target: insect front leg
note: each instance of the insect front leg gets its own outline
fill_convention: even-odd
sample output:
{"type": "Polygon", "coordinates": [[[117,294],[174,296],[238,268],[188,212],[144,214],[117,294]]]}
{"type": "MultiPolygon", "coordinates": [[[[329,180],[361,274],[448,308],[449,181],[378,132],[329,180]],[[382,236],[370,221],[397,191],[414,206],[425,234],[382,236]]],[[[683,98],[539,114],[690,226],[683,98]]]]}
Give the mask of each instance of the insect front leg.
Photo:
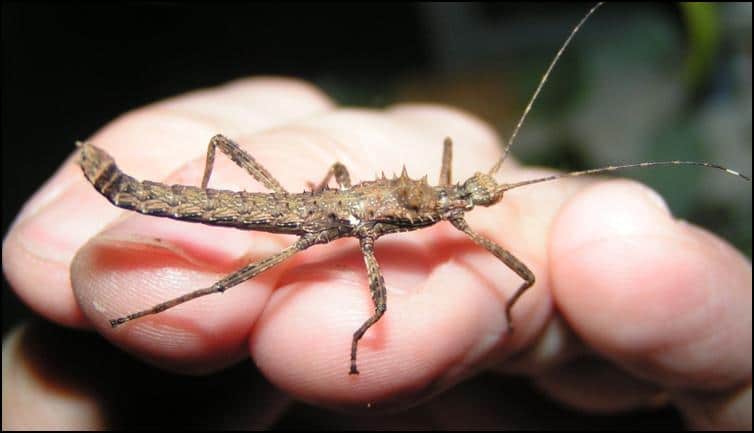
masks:
{"type": "Polygon", "coordinates": [[[208,288],[200,289],[159,304],[151,308],[141,311],[116,319],[110,320],[110,324],[113,328],[131,320],[139,318],[146,315],[155,314],[196,298],[215,293],[221,293],[230,288],[252,278],[270,268],[282,262],[296,253],[301,251],[316,243],[315,239],[307,237],[302,237],[296,242],[275,255],[260,260],[248,265],[218,281],[208,288]]]}
{"type": "Polygon", "coordinates": [[[313,183],[309,183],[309,185],[312,189],[313,192],[318,192],[323,190],[327,187],[330,180],[334,175],[336,182],[341,190],[350,188],[351,186],[350,176],[346,166],[339,162],[335,162],[331,167],[323,179],[318,186],[314,187],[313,183]]]}
{"type": "Polygon", "coordinates": [[[222,135],[218,134],[213,137],[209,142],[204,173],[201,185],[202,189],[206,189],[210,178],[213,167],[215,155],[215,149],[219,147],[222,152],[229,156],[231,160],[244,169],[255,179],[261,183],[267,188],[277,193],[284,194],[288,193],[275,178],[260,164],[249,154],[237,145],[236,143],[222,135]]]}
{"type": "Polygon", "coordinates": [[[515,303],[525,291],[535,283],[535,276],[531,270],[508,251],[498,245],[475,232],[470,228],[464,218],[460,217],[449,220],[455,227],[466,234],[477,244],[485,248],[494,255],[524,280],[524,282],[507,302],[505,310],[505,314],[509,332],[513,332],[513,326],[511,314],[511,309],[515,303]]]}
{"type": "Polygon", "coordinates": [[[360,245],[364,257],[369,279],[369,285],[373,300],[375,304],[375,312],[353,335],[351,354],[351,362],[349,374],[359,374],[356,364],[356,358],[358,342],[369,328],[380,319],[386,310],[386,290],[383,277],[380,268],[373,251],[374,245],[374,238],[360,238],[360,245]]]}

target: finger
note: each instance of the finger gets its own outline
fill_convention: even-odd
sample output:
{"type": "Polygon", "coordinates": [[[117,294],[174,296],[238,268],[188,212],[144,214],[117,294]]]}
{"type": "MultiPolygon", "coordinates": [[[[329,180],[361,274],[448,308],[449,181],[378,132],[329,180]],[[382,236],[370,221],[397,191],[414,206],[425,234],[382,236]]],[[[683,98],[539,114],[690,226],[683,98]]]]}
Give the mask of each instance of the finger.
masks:
{"type": "Polygon", "coordinates": [[[703,430],[751,430],[752,424],[752,393],[751,382],[738,388],[721,392],[714,392],[696,391],[673,393],[672,398],[682,412],[689,426],[694,429],[703,430]]]}
{"type": "Polygon", "coordinates": [[[661,407],[669,403],[668,394],[657,385],[640,379],[624,371],[603,359],[592,356],[584,356],[562,364],[535,377],[535,384],[546,393],[569,407],[592,413],[612,414],[634,410],[661,407]]]}
{"type": "Polygon", "coordinates": [[[751,267],[747,260],[725,242],[693,226],[673,220],[658,195],[635,183],[615,181],[600,184],[576,196],[562,211],[553,227],[550,260],[556,301],[565,318],[585,341],[603,355],[642,378],[670,387],[713,389],[726,389],[751,379],[751,267]]]}
{"type": "Polygon", "coordinates": [[[598,359],[590,349],[577,337],[560,316],[556,314],[533,342],[526,349],[494,367],[494,371],[506,374],[523,375],[530,376],[536,386],[552,397],[568,406],[587,412],[606,413],[623,412],[638,408],[654,408],[668,404],[668,394],[656,385],[637,378],[604,359],[598,359]]]}
{"type": "MultiPolygon", "coordinates": [[[[220,128],[248,132],[269,128],[309,114],[329,109],[331,102],[318,90],[305,83],[294,80],[265,78],[241,81],[184,95],[125,114],[109,124],[93,136],[92,140],[118,157],[118,162],[129,168],[133,175],[148,179],[163,179],[178,168],[206,152],[207,142],[220,128]]],[[[3,241],[3,269],[11,285],[22,300],[34,310],[50,320],[71,326],[88,326],[72,295],[69,274],[69,265],[76,251],[92,236],[122,213],[97,195],[83,177],[72,156],[58,171],[27,203],[3,241]]]]}
{"type": "MultiPolygon", "coordinates": [[[[72,370],[58,369],[48,361],[58,358],[60,354],[49,352],[46,359],[43,352],[53,348],[44,343],[58,343],[59,339],[51,341],[38,333],[40,327],[19,326],[7,334],[3,341],[2,386],[3,403],[3,429],[77,429],[82,430],[107,428],[105,417],[98,404],[89,381],[83,376],[78,386],[71,386],[71,378],[72,370]]],[[[42,328],[49,332],[53,327],[43,324],[42,328]]],[[[67,348],[60,353],[67,355],[72,354],[67,348]]]]}
{"type": "Polygon", "coordinates": [[[136,426],[169,426],[175,428],[259,429],[268,427],[277,421],[290,404],[290,400],[274,388],[254,369],[246,365],[209,377],[176,376],[147,367],[103,341],[93,334],[68,330],[41,322],[36,322],[19,327],[7,335],[3,343],[3,429],[125,429],[136,426]]]}

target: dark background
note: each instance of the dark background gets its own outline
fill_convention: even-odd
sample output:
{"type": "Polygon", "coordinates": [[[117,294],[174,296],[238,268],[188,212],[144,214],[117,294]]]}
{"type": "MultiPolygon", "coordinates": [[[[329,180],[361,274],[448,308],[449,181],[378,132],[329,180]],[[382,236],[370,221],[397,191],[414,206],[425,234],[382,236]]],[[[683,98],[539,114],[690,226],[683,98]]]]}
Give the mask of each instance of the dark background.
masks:
{"type": "MultiPolygon", "coordinates": [[[[497,127],[502,137],[507,137],[551,57],[590,4],[284,4],[225,4],[213,6],[164,2],[113,5],[3,2],[2,9],[3,77],[2,87],[3,235],[24,203],[73,150],[73,141],[85,138],[123,112],[172,95],[250,75],[290,75],[315,82],[342,104],[380,107],[398,101],[418,100],[447,103],[465,108],[497,127]]],[[[653,159],[712,160],[751,174],[751,5],[689,6],[648,4],[634,5],[608,4],[583,28],[553,74],[512,152],[525,162],[572,169],[653,159]],[[656,89],[672,89],[670,99],[656,89]],[[641,108],[629,111],[629,102],[641,108]]],[[[626,173],[661,191],[676,214],[720,234],[751,256],[751,187],[713,172],[660,170],[626,173]]],[[[3,283],[3,334],[31,314],[3,283]]],[[[632,425],[655,425],[638,415],[632,425]]],[[[565,410],[560,416],[577,416],[565,410]]]]}

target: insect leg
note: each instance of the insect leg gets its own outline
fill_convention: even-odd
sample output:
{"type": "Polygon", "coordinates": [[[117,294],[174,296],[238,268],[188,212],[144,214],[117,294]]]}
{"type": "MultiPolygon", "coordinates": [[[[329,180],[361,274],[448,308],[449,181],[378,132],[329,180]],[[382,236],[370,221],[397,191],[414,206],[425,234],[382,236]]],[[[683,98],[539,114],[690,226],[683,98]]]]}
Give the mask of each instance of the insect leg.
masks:
{"type": "Polygon", "coordinates": [[[208,288],[200,289],[159,304],[151,308],[116,319],[110,320],[111,327],[115,327],[129,321],[146,315],[155,314],[196,298],[215,293],[220,293],[247,280],[280,263],[298,252],[303,250],[317,242],[307,237],[302,237],[296,242],[275,255],[262,259],[248,265],[218,281],[208,288]]]}
{"type": "Polygon", "coordinates": [[[239,166],[243,168],[255,179],[274,192],[282,194],[287,194],[287,192],[273,176],[249,154],[241,148],[233,141],[219,134],[213,137],[209,142],[204,173],[201,185],[202,189],[206,189],[208,184],[214,163],[215,153],[215,148],[217,147],[239,166]]]}
{"type": "Polygon", "coordinates": [[[375,257],[373,248],[375,243],[373,238],[360,238],[360,245],[364,257],[369,279],[369,285],[373,300],[375,304],[375,312],[353,335],[351,354],[351,362],[349,374],[359,374],[356,364],[356,355],[358,342],[369,328],[380,319],[386,310],[386,290],[383,277],[378,263],[375,257]]]}
{"type": "Polygon", "coordinates": [[[511,315],[511,310],[514,304],[525,291],[535,283],[535,276],[530,269],[509,252],[498,245],[475,232],[470,228],[464,218],[460,217],[449,220],[455,227],[466,234],[477,244],[483,247],[493,254],[520,277],[521,277],[524,281],[511,298],[508,299],[505,309],[505,314],[509,332],[513,332],[513,327],[511,315]]]}
{"type": "Polygon", "coordinates": [[[451,169],[452,167],[452,141],[450,137],[446,137],[443,144],[443,151],[441,171],[439,182],[439,186],[447,186],[451,185],[452,181],[451,169]]]}
{"type": "Polygon", "coordinates": [[[327,186],[331,178],[334,176],[337,183],[341,190],[350,188],[351,186],[350,176],[346,166],[339,162],[335,162],[331,167],[326,175],[319,185],[315,187],[310,183],[313,192],[323,191],[327,186]]]}

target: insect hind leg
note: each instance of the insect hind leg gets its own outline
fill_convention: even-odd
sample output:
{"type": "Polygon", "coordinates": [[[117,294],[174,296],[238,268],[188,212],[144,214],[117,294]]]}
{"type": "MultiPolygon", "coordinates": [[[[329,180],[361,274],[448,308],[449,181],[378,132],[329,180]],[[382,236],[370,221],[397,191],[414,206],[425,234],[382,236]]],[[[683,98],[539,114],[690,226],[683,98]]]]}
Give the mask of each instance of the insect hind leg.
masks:
{"type": "Polygon", "coordinates": [[[323,190],[327,187],[330,180],[334,175],[336,182],[341,190],[350,188],[351,184],[350,175],[346,166],[339,162],[335,162],[331,167],[319,185],[315,187],[313,183],[309,182],[308,184],[313,192],[318,192],[323,190]]]}
{"type": "Polygon", "coordinates": [[[218,148],[230,158],[234,163],[243,168],[255,179],[261,183],[267,188],[277,193],[284,194],[288,193],[275,178],[260,164],[249,154],[241,148],[233,141],[222,135],[219,134],[212,137],[208,145],[204,174],[202,179],[201,188],[206,189],[210,178],[214,163],[215,155],[215,149],[218,148]]]}
{"type": "Polygon", "coordinates": [[[443,151],[441,171],[439,182],[439,186],[450,186],[452,183],[452,147],[453,143],[450,137],[446,137],[443,144],[443,151]]]}
{"type": "Polygon", "coordinates": [[[317,240],[313,237],[301,237],[298,241],[276,254],[254,262],[246,266],[218,281],[210,287],[194,291],[154,306],[151,308],[134,313],[115,319],[110,320],[110,325],[114,328],[127,322],[147,315],[156,314],[196,298],[216,293],[221,293],[228,289],[248,280],[286,260],[293,255],[315,244],[317,240]]]}

